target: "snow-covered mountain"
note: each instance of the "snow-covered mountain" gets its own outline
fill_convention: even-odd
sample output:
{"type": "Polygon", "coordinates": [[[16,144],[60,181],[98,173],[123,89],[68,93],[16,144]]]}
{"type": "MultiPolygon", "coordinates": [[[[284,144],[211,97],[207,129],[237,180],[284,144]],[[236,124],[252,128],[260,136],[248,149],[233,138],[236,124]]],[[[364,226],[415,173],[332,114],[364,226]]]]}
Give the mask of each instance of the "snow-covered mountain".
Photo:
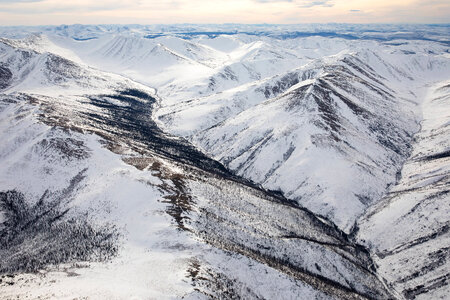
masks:
{"type": "Polygon", "coordinates": [[[380,273],[388,279],[392,286],[407,298],[439,299],[448,295],[448,266],[447,262],[449,255],[448,249],[449,241],[449,191],[450,170],[449,157],[450,141],[449,136],[450,116],[448,108],[450,87],[448,81],[430,87],[430,91],[422,104],[423,118],[420,131],[415,137],[412,153],[403,167],[399,181],[390,189],[388,194],[376,205],[369,209],[359,223],[359,239],[374,249],[380,273]]]}
{"type": "Polygon", "coordinates": [[[406,49],[414,48],[416,55],[406,54],[396,46],[378,45],[378,50],[362,49],[355,53],[342,50],[338,54],[313,60],[302,67],[249,83],[244,79],[243,84],[212,95],[198,96],[189,100],[162,107],[156,114],[165,128],[173,133],[187,137],[207,153],[241,176],[261,184],[268,189],[281,191],[289,198],[319,214],[329,218],[344,230],[350,230],[356,219],[369,206],[378,201],[395,179],[409,153],[413,134],[419,129],[420,113],[418,106],[428,83],[445,78],[449,65],[448,58],[442,55],[443,49],[435,50],[436,55],[430,55],[427,45],[408,45],[406,49]]]}
{"type": "Polygon", "coordinates": [[[166,298],[260,298],[371,299],[444,297],[448,292],[448,225],[449,221],[448,140],[450,58],[445,28],[384,26],[378,32],[349,28],[331,34],[317,24],[301,32],[300,27],[224,27],[92,26],[73,26],[1,29],[0,52],[0,134],[4,142],[0,148],[0,246],[1,298],[19,297],[166,298]]]}

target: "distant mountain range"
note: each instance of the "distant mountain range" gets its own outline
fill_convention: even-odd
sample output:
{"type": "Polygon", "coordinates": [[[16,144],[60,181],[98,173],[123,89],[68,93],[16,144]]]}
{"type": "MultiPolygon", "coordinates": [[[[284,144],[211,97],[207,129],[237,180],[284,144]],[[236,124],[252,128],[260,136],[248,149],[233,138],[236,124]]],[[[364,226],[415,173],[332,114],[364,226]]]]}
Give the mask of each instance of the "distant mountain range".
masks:
{"type": "Polygon", "coordinates": [[[0,298],[28,297],[181,299],[443,299],[449,294],[450,194],[450,25],[388,25],[315,24],[307,25],[184,25],[83,25],[0,28],[0,208],[0,298]]]}

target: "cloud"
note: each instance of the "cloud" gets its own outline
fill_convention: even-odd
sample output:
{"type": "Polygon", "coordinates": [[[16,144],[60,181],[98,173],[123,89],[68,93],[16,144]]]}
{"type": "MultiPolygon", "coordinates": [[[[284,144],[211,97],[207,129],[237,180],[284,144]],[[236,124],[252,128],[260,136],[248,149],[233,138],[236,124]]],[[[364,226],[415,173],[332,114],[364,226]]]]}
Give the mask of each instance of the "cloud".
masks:
{"type": "Polygon", "coordinates": [[[320,1],[306,1],[299,5],[299,7],[304,8],[309,8],[317,6],[326,7],[331,7],[335,5],[329,0],[322,0],[320,1]]]}
{"type": "Polygon", "coordinates": [[[361,10],[357,9],[352,9],[348,11],[352,12],[361,12],[361,10]]]}

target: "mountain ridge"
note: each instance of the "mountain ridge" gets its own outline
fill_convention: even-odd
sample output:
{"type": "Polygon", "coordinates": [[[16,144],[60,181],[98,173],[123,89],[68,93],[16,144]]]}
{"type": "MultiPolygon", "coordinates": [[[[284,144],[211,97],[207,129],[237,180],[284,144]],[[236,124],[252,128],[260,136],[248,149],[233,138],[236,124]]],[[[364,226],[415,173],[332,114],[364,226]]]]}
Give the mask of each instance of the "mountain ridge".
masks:
{"type": "MultiPolygon", "coordinates": [[[[441,297],[448,289],[446,274],[448,211],[438,205],[448,200],[447,164],[448,60],[445,47],[432,42],[415,41],[390,45],[372,41],[358,41],[351,45],[345,40],[330,41],[323,37],[280,40],[271,37],[193,34],[185,44],[180,37],[155,37],[151,44],[166,39],[169,51],[191,53],[193,59],[209,61],[208,56],[192,54],[206,44],[220,55],[205,68],[183,69],[183,65],[159,65],[153,70],[117,69],[129,56],[110,65],[107,58],[98,61],[93,69],[85,60],[90,46],[113,40],[110,32],[96,33],[97,38],[68,41],[64,35],[32,37],[23,41],[2,40],[0,58],[1,88],[0,124],[5,144],[0,150],[2,165],[0,180],[1,191],[0,236],[13,236],[14,249],[2,242],[0,249],[6,257],[16,250],[26,261],[32,257],[37,268],[19,267],[9,258],[1,267],[16,272],[0,281],[5,298],[16,295],[40,297],[55,293],[60,296],[125,296],[125,292],[140,297],[179,298],[237,297],[274,298],[274,290],[286,299],[303,295],[318,299],[373,299],[441,297]],[[66,255],[63,247],[57,249],[53,265],[29,249],[34,242],[43,251],[49,251],[41,228],[69,228],[73,218],[87,220],[74,229],[92,231],[108,228],[120,233],[105,241],[118,250],[104,260],[66,255]],[[50,206],[75,178],[79,183],[46,219],[39,209],[50,206]],[[20,233],[21,221],[14,223],[16,212],[39,220],[20,233]],[[91,289],[88,281],[117,283],[113,291],[91,289]],[[172,281],[158,279],[144,267],[152,264],[172,281]],[[257,39],[277,44],[269,54],[259,48],[257,39]],[[302,57],[299,62],[283,55],[283,48],[302,57]],[[157,70],[166,76],[160,81],[145,76],[157,70]],[[20,199],[18,209],[9,210],[10,199],[20,199]],[[240,41],[224,51],[223,40],[240,41]],[[414,204],[406,215],[396,207],[414,204]],[[26,272],[40,269],[49,279],[26,272]],[[300,186],[297,199],[288,185],[300,186]],[[68,276],[58,273],[56,266],[64,266],[68,276]],[[271,60],[273,69],[261,67],[271,60]],[[421,228],[412,234],[407,228],[421,228]],[[113,279],[114,272],[122,283],[113,279]],[[214,88],[208,85],[214,77],[214,88]]],[[[120,38],[134,46],[144,37],[122,34],[120,38]]],[[[152,47],[142,46],[142,53],[151,53],[152,47]]],[[[89,245],[89,234],[79,245],[89,245]]]]}

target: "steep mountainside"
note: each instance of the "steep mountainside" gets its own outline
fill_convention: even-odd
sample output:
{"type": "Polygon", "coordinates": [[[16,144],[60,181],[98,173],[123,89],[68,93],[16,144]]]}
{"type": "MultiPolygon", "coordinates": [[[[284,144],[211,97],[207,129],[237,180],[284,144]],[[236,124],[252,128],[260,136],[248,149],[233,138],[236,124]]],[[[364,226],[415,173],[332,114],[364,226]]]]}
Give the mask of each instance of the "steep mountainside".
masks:
{"type": "Polygon", "coordinates": [[[450,114],[448,107],[450,100],[450,87],[448,82],[434,86],[422,105],[423,117],[421,124],[421,130],[414,138],[413,151],[403,167],[400,180],[379,203],[369,210],[359,223],[359,230],[358,237],[374,249],[379,267],[380,274],[385,277],[396,290],[407,298],[428,299],[445,299],[448,295],[449,270],[448,266],[450,237],[449,232],[450,224],[449,220],[450,208],[450,138],[450,114]]]}
{"type": "Polygon", "coordinates": [[[232,25],[217,26],[92,26],[81,25],[32,28],[0,28],[1,35],[15,38],[0,38],[0,258],[0,298],[55,298],[268,299],[416,299],[445,298],[449,292],[449,165],[450,59],[446,27],[377,25],[374,31],[335,25],[345,31],[327,32],[327,24],[301,31],[295,26],[242,26],[237,29],[232,25]]]}
{"type": "Polygon", "coordinates": [[[184,140],[162,132],[151,118],[151,111],[157,102],[153,91],[126,79],[92,70],[67,60],[60,64],[43,64],[36,68],[35,61],[50,54],[33,52],[24,56],[28,51],[5,41],[3,47],[10,52],[4,65],[16,79],[1,94],[1,120],[3,144],[1,150],[0,200],[2,215],[0,233],[1,257],[0,272],[7,275],[2,278],[1,296],[6,297],[106,297],[127,295],[163,298],[182,297],[205,298],[212,294],[216,297],[273,298],[274,284],[287,287],[276,294],[288,299],[300,295],[321,299],[328,298],[362,299],[367,298],[387,298],[391,295],[377,276],[369,253],[336,227],[323,221],[307,210],[279,195],[264,190],[230,173],[219,163],[207,157],[184,140]],[[110,92],[102,93],[85,87],[95,81],[106,82],[110,92]],[[17,86],[29,81],[30,91],[16,92],[17,86]],[[118,284],[112,289],[94,288],[105,282],[118,284]],[[31,75],[43,80],[29,80],[22,69],[32,69],[31,75]],[[78,74],[89,74],[88,83],[79,80],[78,74]],[[69,74],[62,80],[54,80],[53,74],[69,74]],[[237,265],[244,264],[241,268],[230,268],[230,261],[237,265]],[[31,274],[38,271],[46,277],[31,274]]]}
{"type": "Polygon", "coordinates": [[[239,174],[273,190],[278,190],[317,213],[329,218],[348,231],[358,216],[370,205],[378,201],[395,178],[409,152],[412,135],[419,129],[420,111],[418,107],[424,90],[423,84],[442,77],[449,65],[448,59],[438,56],[430,58],[423,53],[411,58],[389,48],[383,57],[372,51],[362,51],[356,54],[346,54],[313,62],[301,68],[282,75],[240,86],[217,94],[163,107],[157,112],[160,121],[172,132],[189,137],[195,144],[239,174]]]}
{"type": "Polygon", "coordinates": [[[404,161],[409,156],[412,135],[419,130],[420,106],[428,84],[446,78],[449,61],[444,54],[429,55],[430,47],[422,44],[408,45],[402,51],[395,46],[379,46],[379,51],[365,50],[355,53],[341,54],[316,60],[290,72],[236,87],[223,92],[162,107],[157,113],[159,121],[170,131],[186,137],[210,155],[241,176],[261,184],[266,188],[278,191],[313,211],[330,219],[347,232],[366,208],[380,199],[390,185],[394,183],[404,161]]]}
{"type": "MultiPolygon", "coordinates": [[[[195,135],[193,141],[238,174],[261,184],[269,189],[281,191],[289,198],[330,219],[346,230],[352,226],[355,219],[367,206],[380,198],[386,187],[393,179],[409,151],[408,144],[417,127],[411,112],[412,104],[407,101],[397,100],[394,92],[369,67],[354,57],[346,56],[340,61],[317,70],[305,70],[303,74],[318,74],[293,85],[294,81],[286,84],[289,88],[266,101],[195,135]]],[[[260,89],[268,94],[282,84],[265,86],[260,89]]]]}

